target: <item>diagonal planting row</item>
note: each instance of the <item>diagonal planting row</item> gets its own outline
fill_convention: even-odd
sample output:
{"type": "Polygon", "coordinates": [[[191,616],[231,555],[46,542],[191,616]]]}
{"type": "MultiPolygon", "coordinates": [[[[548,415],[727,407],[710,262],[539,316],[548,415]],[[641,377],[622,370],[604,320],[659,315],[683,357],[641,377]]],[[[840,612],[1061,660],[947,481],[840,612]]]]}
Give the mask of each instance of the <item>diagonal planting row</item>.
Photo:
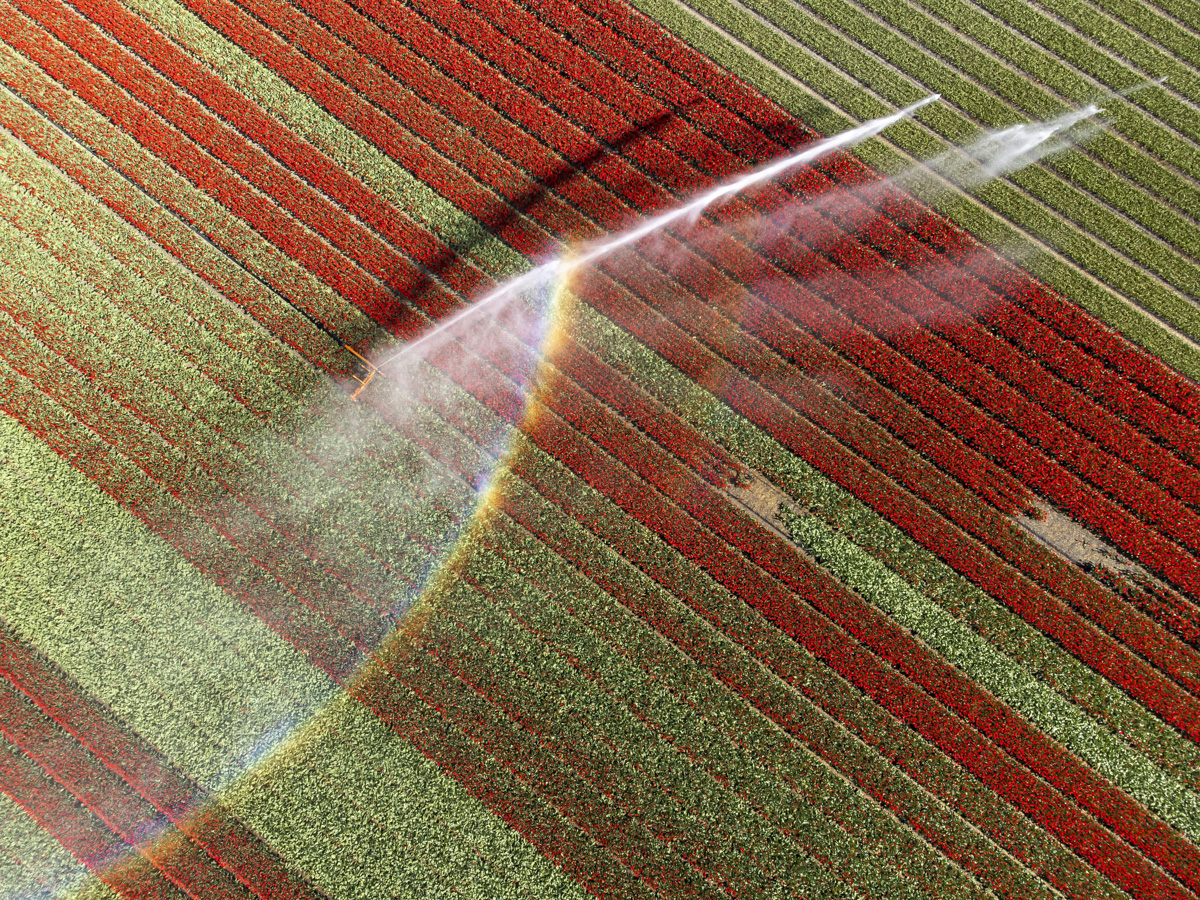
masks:
{"type": "MultiPolygon", "coordinates": [[[[552,27],[565,28],[571,39],[579,42],[602,61],[607,61],[616,74],[627,71],[636,48],[631,45],[620,47],[607,25],[586,18],[574,4],[538,4],[536,8],[545,22],[552,27]]],[[[685,118],[694,118],[701,99],[674,71],[658,66],[651,69],[655,77],[646,79],[646,88],[685,118]]],[[[485,7],[491,21],[501,26],[516,29],[529,42],[538,37],[536,44],[539,49],[547,47],[548,39],[531,28],[527,14],[502,3],[474,4],[485,7]]],[[[548,46],[546,53],[558,53],[557,64],[562,71],[572,73],[585,69],[592,60],[580,56],[578,50],[567,58],[562,58],[563,45],[548,46]]],[[[745,123],[729,123],[727,114],[721,128],[714,128],[712,133],[729,144],[739,140],[744,147],[745,123]]],[[[755,162],[778,155],[787,145],[765,146],[760,143],[756,153],[746,154],[749,161],[755,162]]],[[[727,154],[725,159],[716,156],[716,166],[705,169],[712,178],[726,176],[737,168],[730,169],[727,154]]],[[[850,164],[852,181],[865,173],[862,167],[845,160],[839,160],[839,167],[850,164]]],[[[620,104],[624,98],[610,90],[602,96],[616,98],[609,102],[620,104]]],[[[635,111],[639,116],[653,115],[656,108],[635,111]]],[[[611,89],[614,75],[607,72],[611,89]]],[[[606,8],[606,24],[607,14],[614,11],[606,8]]],[[[713,122],[711,115],[706,121],[713,122]]]]}
{"type": "MultiPolygon", "coordinates": [[[[1002,604],[979,590],[902,532],[821,475],[645,347],[635,344],[612,324],[580,303],[570,305],[570,330],[611,365],[682,415],[694,426],[705,430],[736,451],[741,462],[770,477],[802,510],[807,508],[849,537],[926,596],[964,622],[997,649],[1092,716],[1094,721],[1185,783],[1196,786],[1192,772],[1199,758],[1195,745],[1073,657],[1002,604]]],[[[1072,750],[1090,759],[1092,741],[1079,746],[1067,733],[1052,725],[1049,732],[1072,750]]]]}

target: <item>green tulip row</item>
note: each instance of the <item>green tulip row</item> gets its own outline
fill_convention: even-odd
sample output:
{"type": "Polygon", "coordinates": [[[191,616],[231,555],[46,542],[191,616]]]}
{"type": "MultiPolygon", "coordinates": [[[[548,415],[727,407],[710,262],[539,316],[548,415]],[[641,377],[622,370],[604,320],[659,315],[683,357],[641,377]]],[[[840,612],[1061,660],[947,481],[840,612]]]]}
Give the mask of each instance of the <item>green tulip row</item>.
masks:
{"type": "MultiPolygon", "coordinates": [[[[407,839],[420,844],[427,859],[454,846],[447,831],[455,831],[458,841],[497,847],[500,859],[517,859],[550,884],[554,880],[548,864],[410,746],[351,700],[333,700],[335,688],[290,647],[14,422],[0,418],[0,450],[5,462],[0,490],[6,515],[0,534],[0,553],[21,561],[20,575],[4,581],[5,617],[140,732],[197,778],[217,788],[227,784],[235,812],[281,848],[279,829],[296,819],[316,796],[298,797],[288,776],[268,766],[248,779],[238,777],[247,746],[253,746],[271,722],[283,727],[302,722],[325,703],[329,708],[317,717],[334,731],[303,725],[305,740],[320,754],[362,753],[358,767],[341,762],[336,779],[327,774],[328,759],[314,768],[323,781],[317,812],[335,826],[366,803],[373,804],[372,816],[390,815],[389,828],[403,825],[407,839]],[[404,785],[412,781],[407,809],[386,811],[404,785]],[[347,746],[332,738],[353,726],[360,732],[347,746]],[[419,815],[436,795],[439,818],[419,815]],[[353,791],[347,773],[357,773],[353,791]],[[384,769],[391,780],[381,785],[384,769]]],[[[439,881],[455,885],[467,871],[479,884],[478,896],[509,896],[500,888],[517,880],[493,863],[443,866],[439,881]]],[[[312,857],[314,878],[330,877],[327,848],[337,841],[352,847],[350,827],[332,827],[324,843],[302,849],[312,857]]],[[[364,896],[378,896],[394,874],[375,870],[365,883],[364,896]]],[[[378,826],[363,826],[356,837],[364,847],[376,842],[378,826]]],[[[360,850],[366,859],[392,857],[360,850]]]]}
{"type": "Polygon", "coordinates": [[[169,0],[123,0],[132,9],[216,71],[232,87],[270,113],[397,208],[409,213],[487,272],[502,276],[527,268],[527,261],[414,175],[410,173],[309,98],[205,24],[182,4],[169,0]]]}
{"type": "Polygon", "coordinates": [[[781,506],[781,519],[799,544],[846,584],[938,651],[943,657],[1015,709],[1036,726],[1069,747],[1097,771],[1184,833],[1195,839],[1200,823],[1200,796],[1140,755],[1134,753],[1117,737],[981,637],[969,624],[962,622],[816,516],[799,514],[781,506]]]}
{"type": "MultiPolygon", "coordinates": [[[[1026,254],[1022,259],[1030,272],[1143,347],[1194,378],[1200,376],[1200,353],[1162,328],[1154,317],[1177,318],[1186,326],[1196,315],[1194,309],[1176,294],[1114,255],[1007,182],[992,182],[972,194],[948,193],[936,185],[913,184],[915,194],[989,246],[1009,247],[1026,254]],[[1079,263],[1078,268],[1029,241],[1031,235],[1079,263]],[[1110,280],[1103,285],[1087,275],[1094,269],[1110,280]],[[1132,296],[1150,315],[1118,294],[1132,296]]],[[[747,12],[721,0],[698,0],[693,8],[671,0],[633,0],[636,7],[750,83],[822,133],[831,134],[892,110],[891,104],[917,101],[925,92],[868,57],[856,58],[853,80],[747,12]],[[888,94],[888,104],[876,99],[859,84],[872,84],[888,94]]],[[[911,158],[931,158],[949,148],[945,141],[909,121],[889,130],[889,143],[877,139],[858,146],[855,152],[871,165],[889,174],[909,169],[911,158]]],[[[918,113],[919,120],[943,124],[936,104],[918,113]]],[[[854,52],[843,39],[829,42],[828,52],[854,52]]],[[[822,33],[816,28],[805,36],[815,40],[822,33]]],[[[1057,180],[1047,174],[1038,187],[1057,180]]]]}
{"type": "MultiPolygon", "coordinates": [[[[728,718],[729,725],[754,735],[747,725],[761,724],[769,735],[777,727],[793,742],[784,752],[788,761],[782,769],[800,787],[813,778],[803,759],[812,751],[852,779],[866,794],[899,813],[904,821],[1009,897],[1040,895],[1037,877],[990,842],[994,840],[1037,870],[1056,869],[1078,884],[1097,890],[1096,874],[990,791],[962,771],[935,748],[801,650],[797,645],[664,544],[556,462],[523,442],[515,467],[522,478],[557,496],[592,533],[559,535],[557,522],[546,526],[547,540],[565,540],[572,557],[579,553],[587,559],[588,575],[609,585],[636,576],[622,601],[639,607],[636,611],[738,696],[758,708],[754,715],[728,718]],[[661,612],[647,601],[664,593],[629,567],[629,563],[661,582],[671,606],[661,612]],[[986,838],[965,824],[960,816],[984,830],[986,838]],[[597,557],[614,561],[600,569],[597,557]],[[612,560],[618,550],[625,561],[612,560]]],[[[874,819],[869,826],[852,811],[845,825],[858,839],[873,829],[888,834],[874,819]]],[[[847,799],[827,800],[833,807],[847,799]]]]}
{"type": "MultiPolygon", "coordinates": [[[[513,621],[498,620],[507,634],[517,623],[538,640],[522,636],[522,643],[539,665],[516,663],[523,672],[561,673],[544,689],[552,695],[566,693],[571,711],[587,710],[587,722],[614,724],[589,740],[609,742],[636,766],[686,802],[687,796],[671,786],[690,782],[704,798],[701,820],[739,829],[745,840],[768,823],[776,830],[763,832],[760,842],[781,830],[808,853],[827,862],[843,881],[865,883],[888,896],[902,896],[909,890],[970,890],[957,872],[879,810],[866,796],[853,790],[814,757],[771,738],[752,708],[705,669],[705,655],[694,646],[683,650],[650,624],[660,616],[694,621],[692,626],[736,655],[735,647],[659,586],[614,559],[611,565],[657,613],[643,610],[641,619],[502,515],[492,511],[473,545],[476,562],[462,563],[471,580],[490,584],[486,591],[513,621]],[[853,856],[863,833],[869,834],[879,860],[866,867],[853,856]],[[700,787],[695,768],[707,772],[713,779],[700,787]],[[518,564],[523,584],[513,585],[512,564],[518,564]],[[738,725],[749,717],[759,727],[742,730],[738,725]],[[481,546],[493,542],[503,562],[481,546]],[[554,666],[546,663],[545,647],[555,652],[554,666]]],[[[589,540],[597,556],[616,556],[517,479],[506,478],[498,490],[520,496],[522,505],[540,512],[545,527],[568,533],[573,544],[589,540]]],[[[801,862],[795,863],[795,874],[811,881],[816,876],[801,862]]],[[[751,850],[756,861],[770,860],[769,851],[751,850]]],[[[486,628],[487,641],[493,643],[493,628],[486,628]]]]}
{"type": "MultiPolygon", "coordinates": [[[[1051,94],[994,59],[905,0],[870,0],[864,5],[887,25],[900,30],[916,43],[916,47],[838,0],[811,0],[805,5],[827,21],[837,21],[842,30],[942,96],[974,121],[988,128],[1001,128],[1019,121],[1020,112],[1036,120],[1062,113],[1064,105],[1051,94]],[[1015,117],[1010,102],[1019,112],[1015,117]]],[[[1184,253],[1194,255],[1199,241],[1196,225],[1162,205],[1192,206],[1192,216],[1200,207],[1200,193],[1186,176],[1200,173],[1200,165],[1185,168],[1180,176],[1154,158],[1161,155],[1176,165],[1182,142],[1134,105],[1156,94],[1175,109],[1161,111],[1162,121],[1173,128],[1186,124],[1182,104],[1153,90],[1144,98],[1135,93],[1129,103],[1111,104],[1115,118],[1110,130],[1088,141],[1086,154],[1074,152],[1047,159],[1047,166],[1184,253]],[[1138,143],[1119,140],[1114,133],[1130,127],[1138,143]],[[1133,190],[1120,176],[1142,181],[1146,191],[1133,190]]],[[[1061,93],[1074,103],[1095,99],[1096,89],[1081,83],[1061,93]]],[[[1119,87],[1138,82],[1138,74],[1126,71],[1110,86],[1119,87]]],[[[1037,48],[1027,45],[1026,57],[1035,56],[1037,48]]],[[[1179,66],[1166,66],[1162,74],[1179,66]]],[[[1043,80],[1053,80],[1053,71],[1043,80]]]]}
{"type": "Polygon", "coordinates": [[[777,480],[802,508],[812,509],[926,595],[985,636],[990,643],[1090,715],[1098,723],[1194,790],[1200,788],[1200,751],[1115,686],[1072,656],[1005,607],[950,569],[924,548],[728,409],[703,390],[584,305],[575,305],[578,339],[585,340],[603,358],[626,373],[688,419],[737,448],[743,462],[777,480]]]}
{"type": "Polygon", "coordinates": [[[112,212],[5,134],[0,136],[0,156],[4,161],[5,176],[0,188],[7,201],[4,210],[10,222],[60,245],[59,258],[84,261],[119,278],[122,290],[117,296],[145,327],[184,354],[202,369],[246,392],[260,409],[267,405],[262,380],[297,396],[315,384],[315,373],[250,318],[185,276],[185,272],[136,236],[112,212]],[[161,294],[169,303],[156,302],[153,294],[161,294]]]}
{"type": "MultiPolygon", "coordinates": [[[[4,896],[15,898],[42,896],[68,896],[86,880],[87,870],[62,845],[43,829],[6,795],[0,793],[0,885],[4,885],[4,896]]],[[[117,900],[116,895],[106,886],[98,882],[100,888],[94,900],[117,900]]]]}
{"type": "Polygon", "coordinates": [[[545,860],[455,782],[356,701],[342,694],[325,708],[264,765],[241,780],[223,797],[228,806],[313,878],[331,896],[368,899],[383,896],[441,897],[464,891],[470,897],[513,897],[578,896],[578,891],[545,860]]]}

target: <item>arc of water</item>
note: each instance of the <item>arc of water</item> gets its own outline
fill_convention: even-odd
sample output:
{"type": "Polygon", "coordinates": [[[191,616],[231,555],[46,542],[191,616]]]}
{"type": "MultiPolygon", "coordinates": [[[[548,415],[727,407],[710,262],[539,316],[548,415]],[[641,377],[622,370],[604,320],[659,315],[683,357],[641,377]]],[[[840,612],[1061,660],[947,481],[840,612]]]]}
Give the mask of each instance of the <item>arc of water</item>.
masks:
{"type": "Polygon", "coordinates": [[[934,94],[892,114],[869,121],[832,137],[823,139],[766,166],[712,188],[684,204],[655,216],[636,226],[607,239],[586,246],[577,255],[558,257],[506,282],[489,294],[445,320],[376,366],[379,371],[413,352],[457,324],[504,299],[518,296],[526,289],[548,283],[574,268],[587,264],[681,220],[697,215],[717,201],[735,195],[756,184],[764,182],[795,166],[811,162],[836,150],[862,142],[910,116],[918,109],[939,99],[940,95],[934,94]]]}

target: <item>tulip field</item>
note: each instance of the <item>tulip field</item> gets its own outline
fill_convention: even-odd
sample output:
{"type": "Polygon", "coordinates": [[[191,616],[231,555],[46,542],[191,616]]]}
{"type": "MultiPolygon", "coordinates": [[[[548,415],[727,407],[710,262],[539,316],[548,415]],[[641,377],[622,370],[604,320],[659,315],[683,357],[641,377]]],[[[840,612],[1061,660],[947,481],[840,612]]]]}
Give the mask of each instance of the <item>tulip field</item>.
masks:
{"type": "Polygon", "coordinates": [[[1177,0],[0,0],[0,900],[367,900],[413,898],[1200,900],[1200,6],[1177,0]],[[576,255],[734,178],[938,94],[870,139],[840,147],[577,265],[576,255]],[[1037,145],[1000,163],[964,152],[1020,134],[1037,145]],[[1080,126],[1037,128],[1094,103],[1080,126]],[[971,178],[949,175],[948,158],[974,159],[971,178]]]}

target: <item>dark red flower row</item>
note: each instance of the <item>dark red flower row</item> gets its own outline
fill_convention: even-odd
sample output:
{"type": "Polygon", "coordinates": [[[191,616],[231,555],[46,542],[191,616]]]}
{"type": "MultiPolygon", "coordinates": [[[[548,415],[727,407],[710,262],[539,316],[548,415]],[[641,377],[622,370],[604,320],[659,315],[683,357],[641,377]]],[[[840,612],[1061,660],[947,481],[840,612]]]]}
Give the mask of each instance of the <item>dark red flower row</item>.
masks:
{"type": "Polygon", "coordinates": [[[894,666],[1064,792],[1105,821],[1151,858],[1188,878],[1174,854],[1200,855],[1182,838],[1054,744],[943,661],[935,659],[907,633],[796,554],[794,549],[752,522],[660,450],[637,438],[624,423],[582,394],[559,385],[547,394],[559,413],[642,476],[640,480],[585,441],[563,421],[546,414],[534,416],[530,437],[579,475],[867,693],[1076,850],[1117,883],[1131,890],[1158,889],[1183,896],[1177,885],[1122,845],[1115,844],[1087,815],[1067,815],[1067,808],[1036,778],[901,677],[894,666]],[[814,611],[796,601],[802,596],[850,633],[840,631],[814,611]],[[700,522],[685,517],[658,492],[662,491],[700,522]],[[784,582],[789,590],[767,577],[768,571],[784,582]]]}

